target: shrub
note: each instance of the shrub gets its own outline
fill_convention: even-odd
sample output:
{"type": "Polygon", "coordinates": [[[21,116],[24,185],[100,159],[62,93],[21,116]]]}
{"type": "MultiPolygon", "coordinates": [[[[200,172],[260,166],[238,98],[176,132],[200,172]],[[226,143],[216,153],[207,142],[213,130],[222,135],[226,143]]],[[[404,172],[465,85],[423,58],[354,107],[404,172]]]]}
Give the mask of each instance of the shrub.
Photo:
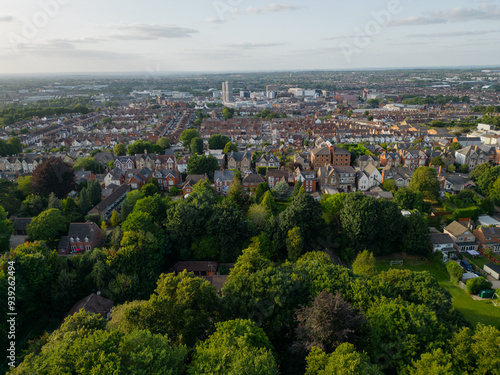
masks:
{"type": "Polygon", "coordinates": [[[479,278],[469,279],[466,284],[466,290],[468,294],[475,295],[477,294],[482,290],[491,288],[492,284],[492,283],[487,280],[483,277],[477,277],[479,278]]]}
{"type": "Polygon", "coordinates": [[[447,263],[446,268],[447,268],[450,279],[451,282],[456,284],[460,281],[463,275],[463,270],[456,262],[452,261],[451,261],[447,263]]]}

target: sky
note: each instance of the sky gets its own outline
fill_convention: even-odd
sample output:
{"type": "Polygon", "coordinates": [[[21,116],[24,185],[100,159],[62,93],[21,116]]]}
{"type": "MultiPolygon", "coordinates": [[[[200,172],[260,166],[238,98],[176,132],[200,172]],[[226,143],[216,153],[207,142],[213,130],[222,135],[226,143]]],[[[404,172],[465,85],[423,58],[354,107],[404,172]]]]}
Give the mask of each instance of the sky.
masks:
{"type": "Polygon", "coordinates": [[[358,0],[348,1],[326,0],[46,0],[2,0],[0,11],[0,74],[94,72],[140,72],[153,75],[162,72],[222,72],[245,71],[319,70],[458,66],[500,66],[500,0],[358,0]]]}

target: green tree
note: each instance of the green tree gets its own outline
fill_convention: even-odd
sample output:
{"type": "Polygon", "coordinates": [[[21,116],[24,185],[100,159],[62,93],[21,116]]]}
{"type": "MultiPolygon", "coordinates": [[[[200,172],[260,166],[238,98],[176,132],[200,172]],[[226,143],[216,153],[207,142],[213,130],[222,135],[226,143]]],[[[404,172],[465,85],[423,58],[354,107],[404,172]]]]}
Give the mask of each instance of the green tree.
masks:
{"type": "Polygon", "coordinates": [[[203,141],[200,137],[196,137],[191,140],[190,146],[191,154],[195,154],[202,155],[203,153],[203,141]]]}
{"type": "Polygon", "coordinates": [[[67,318],[59,330],[55,331],[46,339],[46,343],[40,348],[40,352],[28,355],[20,366],[13,370],[13,374],[35,373],[37,374],[64,373],[99,374],[105,375],[140,374],[161,374],[182,375],[185,371],[184,361],[187,357],[187,348],[183,346],[176,347],[172,346],[167,337],[162,335],[154,335],[147,331],[135,331],[128,333],[123,333],[116,330],[104,331],[105,320],[97,314],[90,314],[82,310],[72,316],[67,318]]]}
{"type": "Polygon", "coordinates": [[[92,181],[88,183],[87,190],[88,197],[90,205],[93,207],[102,201],[101,200],[102,192],[100,184],[98,181],[92,181]]]}
{"type": "Polygon", "coordinates": [[[211,136],[208,141],[209,145],[209,149],[214,150],[224,150],[226,144],[230,142],[232,140],[228,137],[220,134],[216,134],[212,136],[211,136]]]}
{"type": "Polygon", "coordinates": [[[437,199],[439,195],[440,185],[435,169],[428,167],[419,167],[413,174],[409,185],[409,189],[415,192],[419,191],[427,198],[433,199],[437,199]]]}
{"type": "Polygon", "coordinates": [[[56,197],[54,193],[49,194],[48,207],[50,210],[51,208],[60,209],[62,208],[62,204],[60,200],[56,197]]]}
{"type": "Polygon", "coordinates": [[[453,142],[450,146],[450,150],[455,151],[457,151],[461,149],[461,147],[459,143],[457,142],[453,142]]]}
{"type": "Polygon", "coordinates": [[[254,204],[250,206],[248,213],[248,219],[260,230],[264,229],[267,223],[267,221],[271,213],[268,208],[262,205],[261,205],[254,204]]]}
{"type": "Polygon", "coordinates": [[[43,212],[32,220],[32,222],[28,225],[27,230],[29,237],[34,240],[46,241],[52,243],[64,233],[67,229],[67,224],[66,220],[60,211],[56,209],[50,209],[43,212]]]}
{"type": "Polygon", "coordinates": [[[186,129],[181,133],[180,140],[183,144],[184,147],[190,147],[192,139],[196,138],[200,138],[200,136],[199,132],[195,129],[186,129]]]}
{"type": "Polygon", "coordinates": [[[153,333],[167,334],[173,342],[182,343],[191,346],[200,340],[204,340],[213,330],[220,304],[218,296],[214,288],[209,282],[190,273],[184,271],[177,275],[173,273],[161,274],[155,292],[146,303],[141,306],[130,308],[125,314],[128,324],[132,327],[140,329],[147,329],[153,333]]]}
{"type": "Polygon", "coordinates": [[[340,213],[344,205],[344,202],[347,196],[347,193],[338,193],[340,194],[328,195],[323,195],[321,200],[321,204],[323,212],[327,215],[327,221],[337,223],[340,227],[340,213]]]}
{"type": "Polygon", "coordinates": [[[295,227],[288,231],[288,235],[286,241],[287,252],[288,256],[287,259],[292,262],[297,260],[303,255],[304,249],[304,241],[301,232],[301,228],[295,227]]]}
{"type": "Polygon", "coordinates": [[[234,117],[234,112],[236,111],[232,108],[230,108],[224,107],[222,113],[226,120],[230,119],[234,117]]]}
{"type": "Polygon", "coordinates": [[[196,347],[192,363],[188,369],[188,374],[192,375],[211,374],[221,374],[278,375],[279,373],[277,364],[272,353],[273,348],[265,332],[254,323],[249,320],[240,320],[238,319],[216,324],[216,331],[205,341],[196,347]]]}
{"type": "Polygon", "coordinates": [[[467,164],[463,164],[459,167],[459,171],[464,174],[467,174],[469,171],[469,166],[467,164]]]}
{"type": "Polygon", "coordinates": [[[220,258],[222,262],[234,262],[241,252],[241,246],[245,238],[248,228],[245,218],[240,208],[230,199],[226,199],[220,204],[213,206],[213,213],[207,224],[207,232],[214,240],[217,247],[221,249],[220,258]]]}
{"type": "Polygon", "coordinates": [[[248,208],[249,202],[248,198],[245,193],[241,182],[235,173],[233,178],[231,186],[228,192],[228,198],[231,200],[245,213],[248,208]]]}
{"type": "Polygon", "coordinates": [[[270,188],[268,184],[264,182],[265,183],[260,183],[257,187],[255,197],[257,205],[258,204],[260,204],[263,198],[265,193],[270,190],[270,188]]]}
{"type": "Polygon", "coordinates": [[[375,263],[375,259],[372,252],[371,254],[367,249],[362,252],[358,253],[352,265],[352,269],[355,274],[367,276],[373,276],[377,274],[377,269],[375,263]]]}
{"type": "Polygon", "coordinates": [[[414,255],[426,256],[430,254],[432,247],[430,240],[428,226],[421,215],[418,211],[414,211],[408,216],[403,217],[404,227],[403,234],[401,240],[401,250],[407,254],[414,255]]]}
{"type": "Polygon", "coordinates": [[[368,351],[372,358],[387,358],[389,364],[400,370],[411,364],[411,358],[417,358],[434,346],[439,344],[444,345],[449,330],[441,322],[434,311],[424,305],[410,303],[396,299],[381,301],[368,309],[365,315],[368,320],[369,332],[369,340],[368,351]],[[387,353],[395,353],[388,357],[387,353]]]}
{"type": "MultiPolygon", "coordinates": [[[[28,217],[32,217],[37,216],[45,209],[45,204],[41,197],[37,196],[38,195],[31,194],[24,200],[21,206],[21,210],[24,216],[28,217]]],[[[53,194],[52,192],[51,195],[53,194]]]]}
{"type": "Polygon", "coordinates": [[[101,165],[92,157],[84,157],[76,160],[73,167],[76,171],[82,170],[87,171],[89,171],[96,174],[102,173],[103,169],[101,165]]]}
{"type": "Polygon", "coordinates": [[[121,220],[124,221],[127,219],[128,215],[132,212],[135,205],[138,200],[143,198],[145,196],[138,190],[134,190],[130,192],[129,192],[126,197],[122,205],[121,210],[121,220]]]}
{"type": "Polygon", "coordinates": [[[78,199],[78,203],[80,210],[83,214],[87,214],[92,207],[91,203],[90,202],[89,196],[87,188],[83,188],[80,192],[80,195],[78,199]]]}
{"type": "Polygon", "coordinates": [[[352,344],[346,343],[341,345],[332,354],[327,354],[320,349],[316,347],[312,349],[307,358],[307,364],[306,375],[356,375],[360,374],[369,375],[383,375],[382,371],[376,366],[371,364],[367,354],[357,352],[352,344]]]}
{"type": "Polygon", "coordinates": [[[296,183],[293,190],[292,195],[292,196],[296,196],[298,195],[300,191],[303,186],[302,183],[296,183]]]}
{"type": "Polygon", "coordinates": [[[485,289],[489,289],[492,287],[492,283],[487,280],[483,277],[479,277],[467,280],[466,287],[466,292],[472,295],[478,295],[480,291],[485,289]]]}
{"type": "Polygon", "coordinates": [[[16,179],[16,181],[18,189],[22,194],[25,198],[29,195],[34,193],[33,192],[31,184],[31,176],[21,176],[16,179]]]}
{"type": "Polygon", "coordinates": [[[273,196],[272,192],[269,190],[267,191],[266,191],[263,197],[261,202],[261,206],[263,206],[267,208],[271,213],[275,212],[277,209],[277,205],[273,196]]]}
{"type": "Polygon", "coordinates": [[[194,155],[189,159],[188,166],[188,174],[207,174],[210,180],[213,180],[214,176],[214,171],[219,170],[220,168],[219,164],[216,158],[211,155],[207,156],[203,155],[194,155]]]}
{"type": "Polygon", "coordinates": [[[153,183],[157,181],[153,179],[149,183],[144,185],[141,189],[141,191],[142,195],[146,197],[150,197],[160,193],[160,189],[157,183],[153,183]]]}
{"type": "Polygon", "coordinates": [[[171,146],[171,142],[169,138],[163,137],[159,139],[158,138],[157,145],[159,146],[163,149],[165,150],[170,148],[171,146]]]}
{"type": "Polygon", "coordinates": [[[456,373],[453,368],[452,359],[451,355],[445,352],[440,348],[438,348],[429,353],[423,353],[418,361],[413,361],[413,365],[408,367],[406,371],[407,375],[425,375],[429,374],[444,375],[455,375],[456,373]]]}
{"type": "Polygon", "coordinates": [[[9,250],[10,246],[10,238],[13,232],[12,223],[8,220],[8,216],[6,211],[0,205],[0,253],[2,253],[9,250]]]}
{"type": "Polygon", "coordinates": [[[120,225],[121,221],[120,215],[117,211],[113,210],[110,220],[112,227],[116,227],[120,225]]]}
{"type": "Polygon", "coordinates": [[[392,179],[386,179],[383,183],[382,185],[384,189],[384,190],[388,191],[392,191],[393,192],[397,190],[397,186],[396,182],[392,179]]]}
{"type": "Polygon", "coordinates": [[[126,147],[123,144],[119,143],[114,147],[113,152],[115,155],[116,156],[125,156],[127,153],[126,147]]]}
{"type": "Polygon", "coordinates": [[[444,167],[446,166],[443,160],[440,156],[435,156],[431,161],[431,165],[435,167],[444,167]]]}
{"type": "Polygon", "coordinates": [[[458,284],[458,282],[462,279],[463,273],[463,269],[455,262],[448,262],[446,266],[450,279],[451,283],[458,284]]]}
{"type": "Polygon", "coordinates": [[[238,152],[238,147],[234,144],[232,142],[228,142],[224,147],[223,152],[225,155],[229,155],[229,153],[234,152],[238,152]]]}

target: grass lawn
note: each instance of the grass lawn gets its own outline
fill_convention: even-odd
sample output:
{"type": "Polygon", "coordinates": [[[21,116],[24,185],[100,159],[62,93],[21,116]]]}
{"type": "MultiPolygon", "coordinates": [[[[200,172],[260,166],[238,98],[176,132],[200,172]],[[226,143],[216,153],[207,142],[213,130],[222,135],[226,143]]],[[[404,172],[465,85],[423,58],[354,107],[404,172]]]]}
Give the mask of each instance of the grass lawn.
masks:
{"type": "Polygon", "coordinates": [[[389,257],[382,257],[376,258],[376,264],[379,271],[386,271],[392,268],[399,269],[408,269],[414,271],[428,271],[435,276],[441,286],[445,288],[452,296],[452,303],[455,308],[462,313],[467,320],[472,324],[483,323],[488,325],[492,325],[500,329],[500,307],[495,307],[490,300],[484,301],[478,301],[471,298],[464,290],[453,284],[449,281],[448,274],[443,265],[436,262],[429,263],[425,260],[420,260],[404,255],[396,255],[389,257]],[[390,260],[404,260],[404,266],[390,266],[390,260]]]}
{"type": "Polygon", "coordinates": [[[470,263],[474,263],[476,265],[481,269],[483,269],[483,265],[488,264],[492,262],[484,256],[474,257],[474,258],[471,256],[467,254],[464,254],[464,256],[470,263]]]}

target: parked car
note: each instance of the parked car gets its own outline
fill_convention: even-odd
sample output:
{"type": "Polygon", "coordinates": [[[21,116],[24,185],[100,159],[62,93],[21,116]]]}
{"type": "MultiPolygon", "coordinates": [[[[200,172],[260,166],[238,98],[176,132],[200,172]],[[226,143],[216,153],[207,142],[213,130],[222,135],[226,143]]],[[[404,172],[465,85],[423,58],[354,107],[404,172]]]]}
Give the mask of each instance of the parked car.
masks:
{"type": "Polygon", "coordinates": [[[465,259],[460,261],[460,266],[466,270],[468,272],[473,272],[474,270],[470,263],[466,260],[465,259]]]}

